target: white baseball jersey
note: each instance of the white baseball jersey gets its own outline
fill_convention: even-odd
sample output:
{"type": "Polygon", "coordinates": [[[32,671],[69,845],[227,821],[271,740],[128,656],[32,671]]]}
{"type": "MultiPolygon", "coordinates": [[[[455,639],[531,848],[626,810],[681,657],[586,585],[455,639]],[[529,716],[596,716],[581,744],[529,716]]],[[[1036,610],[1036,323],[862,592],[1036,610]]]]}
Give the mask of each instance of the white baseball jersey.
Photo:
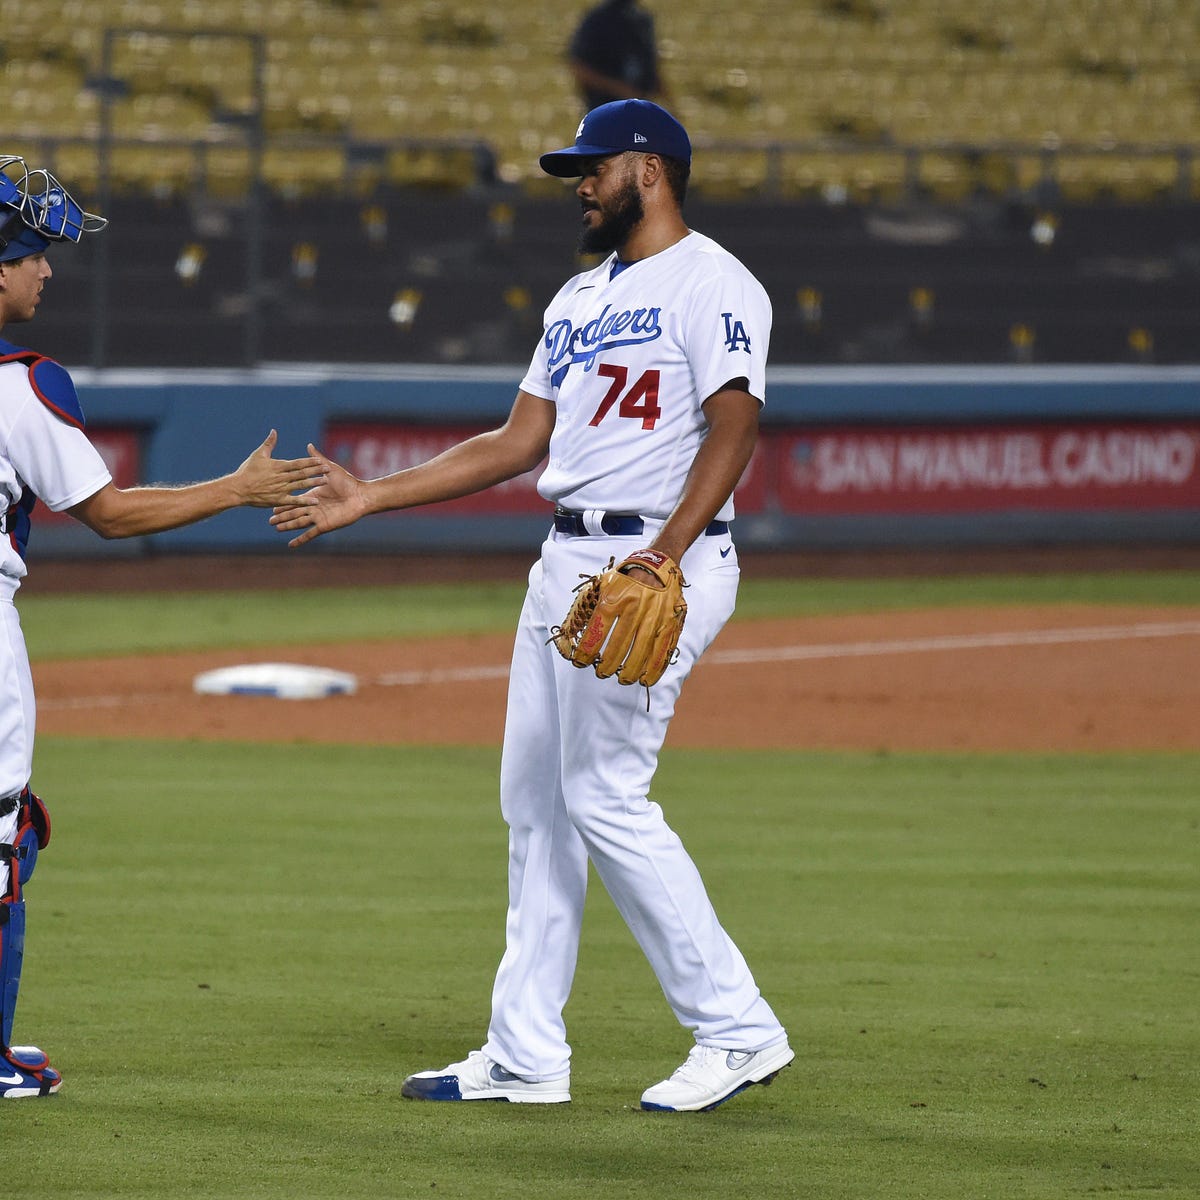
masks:
{"type": "MultiPolygon", "coordinates": [[[[82,430],[76,402],[73,412],[59,403],[63,397],[49,396],[35,389],[27,361],[0,361],[0,514],[4,514],[4,535],[0,540],[0,597],[11,598],[26,573],[17,525],[20,503],[32,493],[54,512],[66,509],[98,491],[112,479],[103,459],[82,430]]],[[[54,365],[58,383],[66,374],[54,365]]]]}
{"type": "MultiPolygon", "coordinates": [[[[557,412],[547,466],[537,486],[542,497],[573,510],[596,509],[665,519],[674,509],[707,428],[701,404],[733,378],[747,377],[750,393],[762,402],[765,396],[765,370],[772,314],[766,291],[740,262],[710,238],[692,231],[674,246],[613,273],[615,254],[596,268],[572,278],[546,309],[544,335],[520,389],[556,404],[557,412]]],[[[734,517],[732,496],[716,515],[725,521],[734,517]]]]}
{"type": "MultiPolygon", "coordinates": [[[[83,419],[69,375],[56,363],[0,341],[0,625],[0,797],[14,794],[27,784],[31,775],[36,716],[33,688],[28,659],[13,598],[26,571],[23,555],[35,496],[57,511],[70,507],[102,488],[112,479],[102,459],[82,430],[83,419]]],[[[0,830],[0,840],[10,840],[16,826],[11,822],[0,830]]],[[[0,886],[7,884],[7,868],[0,868],[0,886]]]]}

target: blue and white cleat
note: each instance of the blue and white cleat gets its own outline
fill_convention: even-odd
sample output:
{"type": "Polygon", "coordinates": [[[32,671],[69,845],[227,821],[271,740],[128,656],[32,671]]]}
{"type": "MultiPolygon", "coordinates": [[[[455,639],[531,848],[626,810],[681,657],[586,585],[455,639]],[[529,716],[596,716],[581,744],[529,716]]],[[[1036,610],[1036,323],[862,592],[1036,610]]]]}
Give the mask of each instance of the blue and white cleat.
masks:
{"type": "Polygon", "coordinates": [[[701,1045],[694,1046],[686,1061],[667,1079],[646,1090],[641,1097],[641,1109],[651,1111],[710,1111],[754,1084],[769,1085],[779,1072],[794,1060],[794,1052],[785,1040],[756,1052],[739,1051],[701,1045]]]}
{"type": "Polygon", "coordinates": [[[549,1081],[534,1082],[520,1078],[489,1058],[481,1051],[471,1051],[466,1061],[450,1064],[445,1069],[420,1072],[407,1078],[401,1087],[401,1096],[410,1099],[437,1101],[501,1101],[517,1103],[566,1103],[570,1101],[569,1076],[549,1081]]]}
{"type": "Polygon", "coordinates": [[[27,1046],[13,1046],[0,1053],[0,1098],[35,1098],[56,1093],[61,1085],[61,1074],[49,1065],[48,1057],[37,1047],[27,1046]]]}

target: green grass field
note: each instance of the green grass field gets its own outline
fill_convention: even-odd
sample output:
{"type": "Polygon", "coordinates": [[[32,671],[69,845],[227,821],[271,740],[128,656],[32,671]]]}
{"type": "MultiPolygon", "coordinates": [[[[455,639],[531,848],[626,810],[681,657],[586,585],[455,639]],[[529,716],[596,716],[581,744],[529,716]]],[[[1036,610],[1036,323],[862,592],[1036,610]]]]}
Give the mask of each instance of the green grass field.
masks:
{"type": "MultiPolygon", "coordinates": [[[[722,916],[789,1029],[798,1059],[776,1082],[705,1115],[641,1114],[637,1096],[681,1061],[688,1048],[639,952],[599,886],[593,886],[569,1025],[575,1054],[570,1107],[417,1105],[397,1095],[404,1074],[453,1060],[480,1043],[503,934],[505,832],[497,814],[495,749],[226,745],[43,738],[34,781],[52,807],[56,833],[28,889],[29,937],[16,1040],[43,1044],[66,1077],[61,1095],[0,1110],[12,1167],[37,1197],[608,1197],[1051,1198],[1089,1195],[1195,1197],[1200,1179],[1200,958],[1197,954],[1200,754],[1011,756],[665,752],[656,794],[700,865],[722,916]]],[[[993,601],[1197,603],[1200,578],[1166,575],[1075,578],[1061,589],[1044,580],[811,583],[747,588],[744,615],[993,601]]],[[[303,598],[248,594],[146,600],[164,619],[152,629],[125,613],[152,648],[246,643],[256,629],[302,640],[317,623],[303,598]]],[[[397,589],[321,598],[323,621],[357,613],[351,636],[392,636],[453,626],[455,592],[397,589]]],[[[51,598],[22,607],[35,662],[68,604],[76,653],[128,652],[106,598],[51,598]]],[[[464,620],[508,628],[516,595],[504,590],[464,620]]]]}
{"type": "MultiPolygon", "coordinates": [[[[514,628],[523,596],[523,584],[490,582],[464,587],[443,585],[201,592],[31,596],[19,598],[22,620],[32,659],[278,644],[300,645],[365,638],[508,632],[514,628]]],[[[1200,572],[1078,573],[1026,576],[1012,575],[882,579],[746,579],[741,586],[737,619],[971,604],[1044,604],[1048,603],[1200,605],[1200,572]]]]}

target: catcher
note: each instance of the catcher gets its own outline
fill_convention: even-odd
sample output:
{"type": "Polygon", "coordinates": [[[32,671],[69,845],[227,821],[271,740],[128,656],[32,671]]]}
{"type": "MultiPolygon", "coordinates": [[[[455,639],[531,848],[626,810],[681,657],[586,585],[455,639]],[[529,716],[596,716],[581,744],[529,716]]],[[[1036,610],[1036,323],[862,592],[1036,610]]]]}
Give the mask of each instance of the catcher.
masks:
{"type": "MultiPolygon", "coordinates": [[[[26,571],[26,555],[38,500],[54,511],[66,511],[107,539],[147,535],[191,523],[241,504],[267,508],[320,479],[312,459],[276,460],[271,455],[277,439],[274,430],[236,471],[221,478],[181,487],[118,488],[85,431],[84,415],[69,373],[49,357],[0,340],[0,712],[0,1098],[49,1096],[60,1088],[61,1076],[38,1047],[11,1043],[25,944],[25,903],[22,890],[32,876],[38,853],[50,841],[50,819],[44,803],[28,789],[33,765],[35,703],[30,667],[14,599],[26,571]]],[[[104,228],[106,219],[84,211],[50,172],[29,168],[19,156],[0,156],[0,327],[32,320],[52,273],[46,253],[54,243],[73,242],[104,228]]]]}
{"type": "Polygon", "coordinates": [[[495,980],[487,1041],[463,1060],[406,1078],[401,1094],[422,1100],[562,1103],[570,1100],[570,1053],[563,1016],[575,970],[589,860],[642,948],[693,1047],[678,1071],[641,1092],[642,1108],[694,1111],[715,1107],[753,1084],[767,1083],[794,1058],[785,1032],[713,909],[700,875],[649,790],[677,697],[691,669],[734,610],[739,571],[730,529],[733,491],[755,447],[771,318],[767,294],[743,265],[709,238],[687,229],[681,210],[692,157],[688,134],[668,112],[645,100],[606,103],[585,116],[572,146],[540,158],[545,172],[580,179],[581,251],[607,255],[598,267],[568,281],[546,309],[544,330],[505,426],[461,443],[426,463],[379,479],[360,481],[317,453],[327,478],[300,506],[279,508],[271,520],[297,546],[372,512],[412,507],[476,492],[535,468],[549,455],[537,488],[556,507],[540,559],[532,568],[513,653],[500,783],[501,810],[510,828],[508,943],[495,980]],[[635,682],[652,689],[654,704],[642,704],[635,682]]]}

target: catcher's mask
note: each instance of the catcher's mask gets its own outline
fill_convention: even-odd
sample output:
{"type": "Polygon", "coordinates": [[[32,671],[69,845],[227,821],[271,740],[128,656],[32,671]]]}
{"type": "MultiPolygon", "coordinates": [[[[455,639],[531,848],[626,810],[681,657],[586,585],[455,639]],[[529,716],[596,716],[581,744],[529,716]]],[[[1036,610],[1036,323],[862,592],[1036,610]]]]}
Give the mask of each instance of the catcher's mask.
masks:
{"type": "Polygon", "coordinates": [[[11,261],[45,251],[52,241],[78,242],[84,233],[98,232],[107,225],[107,219],[85,211],[48,169],[29,169],[22,156],[0,155],[0,262],[11,261]]]}

